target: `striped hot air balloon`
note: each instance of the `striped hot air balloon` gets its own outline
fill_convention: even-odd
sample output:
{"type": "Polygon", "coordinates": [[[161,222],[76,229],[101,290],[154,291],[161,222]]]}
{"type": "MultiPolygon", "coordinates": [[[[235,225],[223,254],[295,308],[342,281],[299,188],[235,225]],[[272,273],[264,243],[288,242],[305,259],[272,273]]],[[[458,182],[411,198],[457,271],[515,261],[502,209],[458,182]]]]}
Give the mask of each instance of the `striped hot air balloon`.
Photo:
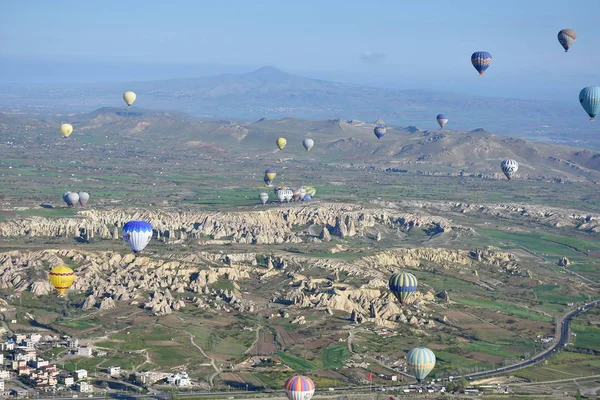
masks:
{"type": "Polygon", "coordinates": [[[57,266],[52,269],[49,274],[49,281],[52,286],[56,289],[59,295],[63,295],[69,288],[73,283],[75,279],[75,275],[72,269],[66,266],[57,266]]]}
{"type": "Polygon", "coordinates": [[[600,86],[591,86],[585,88],[580,91],[579,98],[580,103],[592,121],[595,119],[596,115],[600,113],[600,86]]]}
{"type": "Polygon", "coordinates": [[[315,385],[313,381],[309,378],[304,376],[295,376],[288,379],[284,384],[284,388],[286,395],[289,400],[309,400],[313,397],[315,390],[315,385]]]}
{"type": "Polygon", "coordinates": [[[403,272],[401,273],[397,273],[392,275],[389,280],[389,288],[392,293],[398,300],[402,305],[407,304],[413,294],[417,289],[417,278],[412,274],[403,272]]]}
{"type": "Polygon", "coordinates": [[[492,62],[492,57],[490,53],[483,51],[480,51],[473,53],[471,57],[471,61],[473,66],[479,73],[481,76],[488,68],[492,62]]]}
{"type": "Polygon", "coordinates": [[[140,220],[133,220],[126,223],[123,228],[123,237],[130,247],[135,254],[137,254],[143,250],[147,246],[151,239],[153,234],[152,230],[152,226],[148,222],[140,220]]]}
{"type": "Polygon", "coordinates": [[[514,174],[518,171],[519,166],[517,162],[517,161],[510,159],[506,159],[502,161],[501,165],[501,169],[503,173],[504,173],[508,180],[510,180],[514,174]]]}
{"type": "Polygon", "coordinates": [[[428,374],[432,371],[435,366],[436,360],[435,354],[429,349],[424,347],[418,347],[409,351],[406,358],[407,362],[415,377],[419,383],[423,381],[428,374]]]}

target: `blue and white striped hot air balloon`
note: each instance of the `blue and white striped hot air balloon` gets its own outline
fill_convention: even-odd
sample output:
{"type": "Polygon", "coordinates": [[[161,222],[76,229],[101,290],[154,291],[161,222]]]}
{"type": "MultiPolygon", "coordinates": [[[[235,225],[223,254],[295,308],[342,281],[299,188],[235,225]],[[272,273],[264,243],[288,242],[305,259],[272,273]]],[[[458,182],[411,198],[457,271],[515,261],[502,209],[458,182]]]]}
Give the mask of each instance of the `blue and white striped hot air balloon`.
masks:
{"type": "Polygon", "coordinates": [[[123,228],[123,237],[130,247],[135,254],[137,254],[143,250],[151,240],[153,232],[152,227],[148,222],[140,220],[133,220],[126,223],[123,228]]]}
{"type": "Polygon", "coordinates": [[[472,64],[474,68],[478,71],[481,76],[492,63],[492,55],[488,52],[483,51],[479,51],[472,54],[471,59],[472,64]]]}
{"type": "Polygon", "coordinates": [[[419,347],[413,349],[409,351],[406,358],[407,362],[415,377],[419,383],[423,381],[428,374],[432,371],[435,366],[436,360],[435,354],[429,349],[424,347],[419,347]]]}
{"type": "Polygon", "coordinates": [[[436,118],[438,123],[439,124],[441,129],[443,129],[448,120],[447,116],[444,114],[438,114],[436,118]]]}
{"type": "Polygon", "coordinates": [[[501,169],[503,173],[504,173],[508,180],[510,180],[514,174],[518,171],[519,167],[518,162],[514,160],[510,159],[506,159],[501,162],[501,169]]]}
{"type": "Polygon", "coordinates": [[[413,294],[417,289],[417,278],[412,274],[404,272],[398,273],[392,275],[389,280],[389,288],[392,293],[398,300],[402,305],[406,304],[409,301],[413,294]]]}
{"type": "Polygon", "coordinates": [[[600,113],[600,86],[589,86],[591,87],[586,87],[580,91],[579,100],[586,113],[590,116],[590,120],[594,121],[595,116],[600,113]]]}

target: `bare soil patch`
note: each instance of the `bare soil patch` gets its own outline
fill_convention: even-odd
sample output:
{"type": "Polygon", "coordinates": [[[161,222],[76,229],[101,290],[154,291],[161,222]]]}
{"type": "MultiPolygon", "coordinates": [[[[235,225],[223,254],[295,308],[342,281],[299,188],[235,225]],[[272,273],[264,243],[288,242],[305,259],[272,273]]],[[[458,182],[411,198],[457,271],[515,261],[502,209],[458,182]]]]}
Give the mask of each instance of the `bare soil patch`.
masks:
{"type": "Polygon", "coordinates": [[[275,344],[275,340],[274,335],[270,332],[264,332],[263,330],[261,337],[256,345],[256,349],[252,354],[261,355],[268,355],[274,353],[278,350],[278,346],[275,344]]]}
{"type": "Polygon", "coordinates": [[[297,343],[297,342],[293,336],[296,334],[291,334],[285,330],[285,328],[281,326],[276,326],[275,329],[278,335],[278,339],[281,344],[286,347],[290,347],[297,343]]]}

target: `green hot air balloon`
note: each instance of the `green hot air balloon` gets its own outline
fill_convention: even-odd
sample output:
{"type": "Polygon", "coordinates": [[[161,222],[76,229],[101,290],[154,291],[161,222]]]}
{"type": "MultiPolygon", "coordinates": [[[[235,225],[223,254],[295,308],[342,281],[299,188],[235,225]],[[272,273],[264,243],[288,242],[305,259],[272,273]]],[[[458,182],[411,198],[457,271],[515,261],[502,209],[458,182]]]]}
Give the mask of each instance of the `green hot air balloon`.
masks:
{"type": "Polygon", "coordinates": [[[406,358],[408,364],[415,377],[420,384],[425,378],[433,369],[435,367],[436,359],[435,355],[430,349],[423,347],[418,347],[409,351],[406,358]]]}
{"type": "Polygon", "coordinates": [[[404,272],[400,273],[397,273],[391,276],[389,280],[389,288],[392,293],[398,300],[402,305],[407,304],[413,294],[417,289],[417,278],[413,275],[409,273],[404,272]]]}

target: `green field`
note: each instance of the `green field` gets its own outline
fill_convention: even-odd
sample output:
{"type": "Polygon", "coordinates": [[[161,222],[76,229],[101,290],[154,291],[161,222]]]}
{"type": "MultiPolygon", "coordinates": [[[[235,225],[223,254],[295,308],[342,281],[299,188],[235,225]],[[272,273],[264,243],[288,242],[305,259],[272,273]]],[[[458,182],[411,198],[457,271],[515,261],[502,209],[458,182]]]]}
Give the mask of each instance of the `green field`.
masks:
{"type": "Polygon", "coordinates": [[[279,352],[274,355],[279,358],[284,363],[294,370],[301,372],[306,371],[310,371],[318,369],[316,365],[308,361],[288,353],[279,352]]]}
{"type": "Polygon", "coordinates": [[[321,353],[321,357],[322,367],[326,369],[335,368],[339,368],[343,366],[344,361],[346,361],[350,356],[347,346],[330,346],[321,353]]]}
{"type": "Polygon", "coordinates": [[[462,298],[456,298],[453,300],[460,304],[497,310],[505,313],[510,316],[512,316],[546,322],[553,322],[553,319],[535,312],[535,311],[527,309],[523,307],[508,303],[484,299],[462,298]]]}
{"type": "Polygon", "coordinates": [[[549,254],[567,256],[574,256],[581,255],[587,251],[595,251],[600,250],[600,245],[597,240],[581,238],[570,236],[562,236],[539,233],[534,233],[512,232],[478,229],[477,231],[489,237],[500,240],[508,241],[516,245],[525,247],[532,251],[544,254],[549,254]]]}

